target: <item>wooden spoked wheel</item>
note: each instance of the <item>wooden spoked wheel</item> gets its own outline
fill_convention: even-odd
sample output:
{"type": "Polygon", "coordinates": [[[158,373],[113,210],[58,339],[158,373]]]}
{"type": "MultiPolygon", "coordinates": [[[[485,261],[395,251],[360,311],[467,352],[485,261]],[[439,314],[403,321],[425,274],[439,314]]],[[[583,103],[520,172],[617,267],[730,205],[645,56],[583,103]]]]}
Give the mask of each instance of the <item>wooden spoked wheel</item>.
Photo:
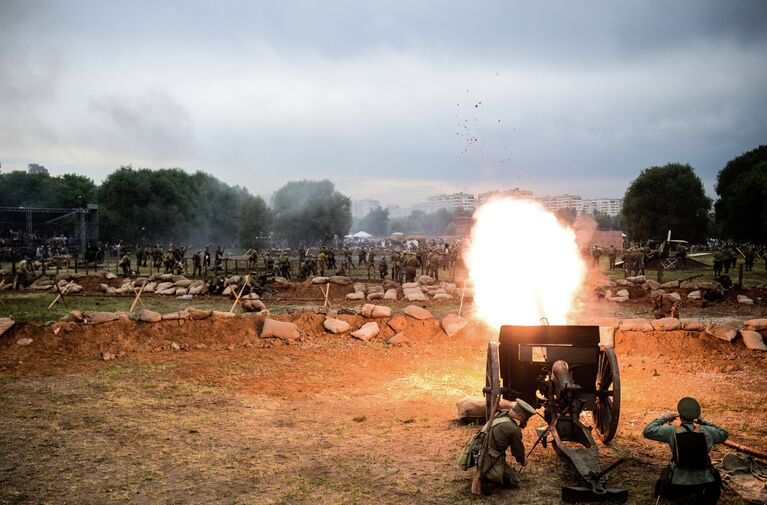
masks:
{"type": "Polygon", "coordinates": [[[620,413],[620,375],[615,351],[611,348],[601,348],[599,355],[596,382],[596,405],[594,413],[594,423],[600,439],[603,443],[608,443],[616,436],[620,413]]]}

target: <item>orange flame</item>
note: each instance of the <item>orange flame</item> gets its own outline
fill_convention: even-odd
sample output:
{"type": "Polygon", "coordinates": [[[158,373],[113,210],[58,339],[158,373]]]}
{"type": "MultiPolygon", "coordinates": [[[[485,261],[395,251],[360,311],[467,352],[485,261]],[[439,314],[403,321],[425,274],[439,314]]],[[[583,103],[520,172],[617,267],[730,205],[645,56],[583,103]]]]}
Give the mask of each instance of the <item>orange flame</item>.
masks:
{"type": "Polygon", "coordinates": [[[573,230],[559,223],[555,216],[536,202],[509,198],[499,198],[486,203],[476,211],[466,261],[474,290],[474,315],[496,329],[505,324],[522,325],[539,325],[544,316],[550,324],[567,324],[568,315],[572,312],[575,300],[584,282],[586,267],[578,248],[573,230]]]}

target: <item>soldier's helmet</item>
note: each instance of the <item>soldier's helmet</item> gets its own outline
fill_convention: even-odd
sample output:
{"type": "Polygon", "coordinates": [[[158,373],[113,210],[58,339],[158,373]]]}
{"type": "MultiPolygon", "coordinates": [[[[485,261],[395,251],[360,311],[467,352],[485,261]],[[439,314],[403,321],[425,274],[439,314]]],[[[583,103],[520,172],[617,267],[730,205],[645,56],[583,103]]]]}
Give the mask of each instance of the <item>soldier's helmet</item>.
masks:
{"type": "Polygon", "coordinates": [[[691,397],[685,397],[678,402],[677,409],[680,417],[686,420],[693,420],[699,418],[701,414],[701,407],[698,401],[691,397]]]}

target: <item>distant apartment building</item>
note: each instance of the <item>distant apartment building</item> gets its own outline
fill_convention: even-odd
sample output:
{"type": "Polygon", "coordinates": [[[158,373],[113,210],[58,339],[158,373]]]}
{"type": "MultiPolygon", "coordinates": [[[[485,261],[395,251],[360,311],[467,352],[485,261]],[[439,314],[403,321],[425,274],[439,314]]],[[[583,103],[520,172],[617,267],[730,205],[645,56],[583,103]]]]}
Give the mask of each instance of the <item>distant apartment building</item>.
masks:
{"type": "Polygon", "coordinates": [[[28,173],[31,174],[48,174],[48,170],[43,166],[35,163],[32,163],[28,164],[28,173]]]}
{"type": "Polygon", "coordinates": [[[565,194],[566,195],[548,195],[536,198],[548,211],[555,212],[561,209],[573,209],[577,212],[593,215],[598,213],[610,216],[616,216],[621,213],[622,199],[609,198],[587,199],[583,199],[581,196],[565,194]]]}
{"type": "Polygon", "coordinates": [[[502,190],[495,190],[479,194],[477,201],[477,206],[480,206],[492,198],[501,197],[508,197],[526,199],[533,199],[533,192],[528,190],[522,190],[519,188],[512,188],[514,189],[502,190]]]}
{"type": "Polygon", "coordinates": [[[380,201],[371,199],[352,199],[351,202],[351,209],[352,217],[356,219],[365,217],[371,211],[376,209],[380,207],[380,201]]]}
{"type": "Polygon", "coordinates": [[[415,209],[423,211],[427,213],[435,212],[441,209],[448,209],[446,210],[456,209],[464,211],[469,213],[473,212],[477,205],[476,198],[474,194],[460,192],[458,193],[436,195],[428,197],[426,201],[416,205],[415,209]]]}
{"type": "Polygon", "coordinates": [[[616,216],[621,213],[622,203],[622,199],[608,198],[600,198],[598,199],[593,199],[583,200],[583,212],[589,214],[593,215],[598,213],[610,216],[616,216]]]}
{"type": "Polygon", "coordinates": [[[411,208],[401,207],[396,204],[389,204],[384,208],[389,211],[389,217],[393,219],[407,217],[411,214],[412,210],[411,208]]]}

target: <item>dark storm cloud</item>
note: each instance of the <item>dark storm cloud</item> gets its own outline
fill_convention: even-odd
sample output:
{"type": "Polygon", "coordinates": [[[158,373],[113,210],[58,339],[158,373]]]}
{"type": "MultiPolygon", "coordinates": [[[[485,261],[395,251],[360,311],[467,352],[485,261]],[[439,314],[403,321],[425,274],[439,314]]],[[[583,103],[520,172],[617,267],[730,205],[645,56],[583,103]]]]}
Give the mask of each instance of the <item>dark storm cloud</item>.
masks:
{"type": "Polygon", "coordinates": [[[122,163],[153,166],[177,165],[206,171],[259,192],[270,192],[292,177],[331,178],[350,193],[409,203],[441,190],[478,190],[501,186],[525,186],[538,192],[568,191],[591,196],[620,196],[630,180],[645,166],[672,161],[691,162],[711,189],[715,174],[729,158],[766,141],[767,69],[763,63],[767,48],[767,1],[592,2],[479,2],[237,1],[213,3],[200,1],[128,2],[93,0],[74,2],[4,1],[0,5],[0,160],[38,160],[62,168],[87,167],[96,178],[122,163]]]}

